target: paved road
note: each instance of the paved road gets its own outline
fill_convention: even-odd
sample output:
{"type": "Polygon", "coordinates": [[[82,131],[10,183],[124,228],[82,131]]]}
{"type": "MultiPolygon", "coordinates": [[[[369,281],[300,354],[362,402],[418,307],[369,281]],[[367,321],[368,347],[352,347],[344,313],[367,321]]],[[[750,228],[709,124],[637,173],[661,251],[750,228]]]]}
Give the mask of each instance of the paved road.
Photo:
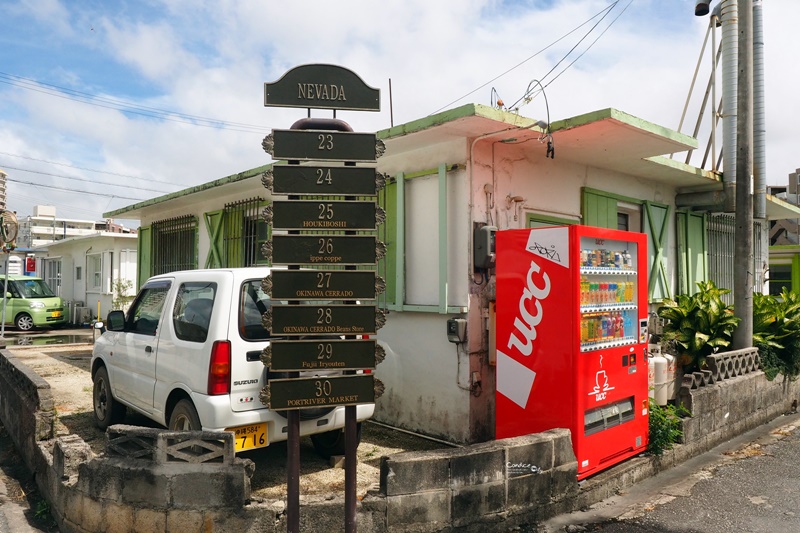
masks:
{"type": "Polygon", "coordinates": [[[667,472],[662,473],[631,488],[626,493],[596,505],[589,511],[560,516],[539,527],[537,531],[628,533],[658,532],[663,533],[736,533],[795,532],[800,530],[800,415],[792,414],[778,419],[667,472]]]}

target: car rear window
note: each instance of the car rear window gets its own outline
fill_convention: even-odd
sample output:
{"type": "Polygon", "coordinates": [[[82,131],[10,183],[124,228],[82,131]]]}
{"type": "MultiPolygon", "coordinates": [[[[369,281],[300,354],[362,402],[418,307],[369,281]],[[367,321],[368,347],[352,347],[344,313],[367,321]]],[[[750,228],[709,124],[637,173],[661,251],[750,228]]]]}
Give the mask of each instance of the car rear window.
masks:
{"type": "Polygon", "coordinates": [[[268,295],[264,293],[261,287],[261,279],[255,279],[244,282],[241,289],[238,316],[239,331],[242,339],[254,341],[265,340],[270,339],[270,333],[262,324],[262,315],[271,307],[271,301],[268,295]]]}
{"type": "Polygon", "coordinates": [[[182,340],[193,342],[205,342],[207,338],[214,301],[217,288],[217,284],[212,282],[190,282],[181,284],[178,290],[172,316],[176,336],[182,340]]]}

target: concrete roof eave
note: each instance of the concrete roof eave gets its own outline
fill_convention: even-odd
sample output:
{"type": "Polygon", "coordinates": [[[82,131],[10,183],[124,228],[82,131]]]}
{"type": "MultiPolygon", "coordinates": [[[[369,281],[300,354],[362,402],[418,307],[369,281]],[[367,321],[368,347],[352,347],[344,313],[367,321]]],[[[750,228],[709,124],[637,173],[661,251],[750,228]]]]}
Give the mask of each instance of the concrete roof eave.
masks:
{"type": "Polygon", "coordinates": [[[785,201],[772,195],[766,194],[766,214],[768,220],[797,219],[800,219],[800,207],[785,201]]]}
{"type": "MultiPolygon", "coordinates": [[[[697,148],[698,142],[692,137],[646,121],[612,108],[609,108],[550,123],[550,129],[555,149],[555,158],[593,167],[671,184],[677,187],[703,187],[714,186],[718,180],[714,174],[674,161],[666,162],[665,154],[678,153],[697,148]]],[[[547,144],[542,142],[543,122],[481,104],[468,104],[450,110],[377,132],[377,136],[385,141],[388,155],[396,155],[428,145],[461,139],[471,141],[487,135],[487,142],[525,143],[525,150],[540,152],[543,160],[546,156],[547,144]]],[[[141,219],[142,212],[168,202],[170,207],[179,209],[215,193],[214,189],[223,185],[232,193],[236,187],[251,187],[252,179],[270,167],[267,165],[105,213],[104,217],[141,219]]]]}
{"type": "MultiPolygon", "coordinates": [[[[714,187],[720,179],[713,173],[664,156],[698,148],[697,140],[689,136],[649,122],[612,108],[608,108],[567,119],[553,122],[550,126],[555,152],[555,158],[597,168],[610,170],[648,180],[667,183],[678,188],[714,187]]],[[[542,160],[546,157],[547,145],[542,140],[543,135],[542,122],[512,113],[477,104],[469,104],[443,113],[381,131],[377,135],[387,143],[387,155],[395,155],[421,146],[446,142],[457,139],[479,139],[483,136],[490,136],[486,142],[499,142],[509,144],[524,144],[527,150],[540,153],[542,160]]]]}
{"type": "Polygon", "coordinates": [[[138,234],[134,233],[128,233],[108,232],[103,231],[69,238],[51,242],[43,245],[30,248],[30,252],[37,252],[48,251],[53,248],[57,248],[64,245],[83,240],[98,238],[106,238],[108,237],[122,239],[138,239],[138,234]]]}
{"type": "Polygon", "coordinates": [[[237,187],[247,191],[252,191],[252,184],[249,180],[254,177],[259,176],[272,166],[269,164],[231,175],[206,183],[150,199],[103,214],[103,218],[120,218],[141,220],[143,210],[157,206],[169,201],[172,207],[179,208],[184,205],[194,205],[203,195],[215,196],[219,193],[215,190],[221,186],[226,185],[232,189],[237,187]]]}

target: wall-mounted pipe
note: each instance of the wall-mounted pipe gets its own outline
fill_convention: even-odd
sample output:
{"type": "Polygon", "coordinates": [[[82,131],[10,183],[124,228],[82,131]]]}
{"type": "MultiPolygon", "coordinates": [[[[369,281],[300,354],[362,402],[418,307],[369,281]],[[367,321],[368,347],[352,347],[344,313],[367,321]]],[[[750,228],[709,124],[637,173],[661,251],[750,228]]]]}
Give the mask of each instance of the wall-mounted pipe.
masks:
{"type": "Polygon", "coordinates": [[[766,218],[766,151],[764,65],[764,42],[762,8],[762,0],[753,0],[753,122],[753,203],[753,218],[762,219],[766,218]]]}
{"type": "MultiPolygon", "coordinates": [[[[676,208],[708,206],[711,211],[735,212],[737,132],[738,66],[738,0],[724,0],[713,9],[714,15],[718,17],[722,25],[721,47],[722,51],[722,79],[723,155],[723,193],[714,192],[686,193],[676,195],[676,208]]],[[[716,61],[716,52],[712,56],[712,62],[716,61]]]]}

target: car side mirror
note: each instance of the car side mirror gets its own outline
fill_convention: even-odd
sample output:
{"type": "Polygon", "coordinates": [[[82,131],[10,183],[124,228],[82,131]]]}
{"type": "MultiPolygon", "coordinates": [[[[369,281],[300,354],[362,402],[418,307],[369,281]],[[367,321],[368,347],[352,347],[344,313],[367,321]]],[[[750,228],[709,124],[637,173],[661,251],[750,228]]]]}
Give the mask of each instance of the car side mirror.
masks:
{"type": "Polygon", "coordinates": [[[109,331],[124,331],[125,323],[125,316],[123,311],[117,310],[109,312],[105,325],[109,331]]]}

